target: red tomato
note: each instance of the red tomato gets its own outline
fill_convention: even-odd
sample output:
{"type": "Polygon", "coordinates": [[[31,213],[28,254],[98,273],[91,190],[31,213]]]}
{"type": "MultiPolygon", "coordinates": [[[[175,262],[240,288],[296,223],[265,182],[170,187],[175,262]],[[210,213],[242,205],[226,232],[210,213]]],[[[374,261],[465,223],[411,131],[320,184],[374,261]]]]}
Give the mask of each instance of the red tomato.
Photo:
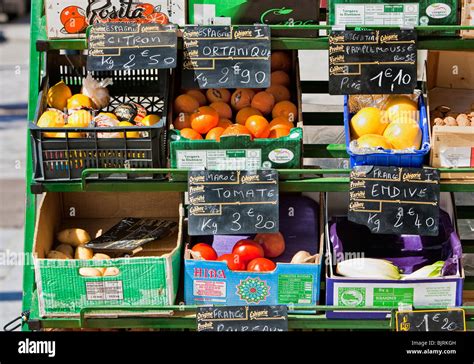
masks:
{"type": "Polygon", "coordinates": [[[247,271],[261,272],[272,271],[276,268],[276,264],[272,261],[268,259],[264,258],[256,258],[249,262],[247,266],[247,271]]]}
{"type": "Polygon", "coordinates": [[[200,253],[201,257],[205,260],[216,260],[217,258],[217,254],[215,250],[209,244],[203,243],[199,243],[195,245],[194,245],[192,249],[191,248],[192,251],[200,253]]]}
{"type": "Polygon", "coordinates": [[[235,254],[224,254],[217,259],[217,261],[222,261],[226,262],[229,269],[234,271],[235,270],[245,270],[245,264],[241,259],[239,255],[235,254]]]}
{"type": "Polygon", "coordinates": [[[239,255],[244,262],[247,263],[256,258],[264,257],[264,251],[261,245],[252,240],[242,239],[235,244],[233,248],[232,253],[239,255]]]}

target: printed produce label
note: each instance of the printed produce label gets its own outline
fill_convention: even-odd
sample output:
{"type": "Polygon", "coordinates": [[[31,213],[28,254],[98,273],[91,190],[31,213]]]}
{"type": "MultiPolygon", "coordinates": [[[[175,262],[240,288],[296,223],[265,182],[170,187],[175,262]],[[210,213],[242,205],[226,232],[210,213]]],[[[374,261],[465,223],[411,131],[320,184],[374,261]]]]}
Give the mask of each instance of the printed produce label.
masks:
{"type": "Polygon", "coordinates": [[[177,151],[177,168],[190,169],[228,170],[250,170],[260,168],[262,161],[260,149],[223,149],[219,150],[181,150],[177,151]]]}
{"type": "Polygon", "coordinates": [[[281,304],[311,304],[313,295],[313,276],[309,274],[280,274],[278,277],[278,302],[281,304]]]}
{"type": "Polygon", "coordinates": [[[442,150],[441,150],[439,154],[442,167],[474,167],[474,148],[468,147],[448,147],[442,150]]]}
{"type": "Polygon", "coordinates": [[[335,4],[335,24],[340,25],[385,25],[408,26],[414,26],[418,25],[419,9],[419,3],[412,3],[375,4],[363,3],[365,4],[335,4]]]}
{"type": "Polygon", "coordinates": [[[365,284],[357,283],[334,283],[333,303],[338,306],[361,307],[365,306],[386,307],[396,307],[400,303],[411,304],[417,306],[454,306],[456,302],[456,282],[440,282],[438,283],[400,284],[380,283],[369,283],[365,284]]]}
{"type": "Polygon", "coordinates": [[[86,283],[86,294],[87,300],[93,301],[100,300],[123,300],[123,288],[122,281],[90,281],[86,283]]]}
{"type": "Polygon", "coordinates": [[[193,292],[194,296],[209,297],[226,297],[226,282],[218,281],[194,280],[193,283],[193,292]]]}

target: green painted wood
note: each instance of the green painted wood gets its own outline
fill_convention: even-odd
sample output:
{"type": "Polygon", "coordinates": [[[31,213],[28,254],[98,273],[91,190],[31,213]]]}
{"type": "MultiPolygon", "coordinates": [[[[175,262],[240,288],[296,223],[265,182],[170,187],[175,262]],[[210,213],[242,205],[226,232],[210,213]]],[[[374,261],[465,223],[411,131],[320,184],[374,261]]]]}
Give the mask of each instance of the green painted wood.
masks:
{"type": "Polygon", "coordinates": [[[344,144],[309,144],[304,146],[304,157],[307,158],[348,158],[346,148],[344,144]]]}

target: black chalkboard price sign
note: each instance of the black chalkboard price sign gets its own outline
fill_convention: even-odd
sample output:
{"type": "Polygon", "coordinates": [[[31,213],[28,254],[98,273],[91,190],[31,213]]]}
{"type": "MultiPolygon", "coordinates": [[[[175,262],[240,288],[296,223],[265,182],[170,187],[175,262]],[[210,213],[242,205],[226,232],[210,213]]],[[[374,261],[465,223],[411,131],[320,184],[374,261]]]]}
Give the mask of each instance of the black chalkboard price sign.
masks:
{"type": "Polygon", "coordinates": [[[186,26],[183,33],[184,51],[184,56],[182,76],[182,88],[265,88],[270,86],[271,62],[270,64],[271,46],[270,28],[265,25],[250,25],[246,26],[186,26]]]}
{"type": "Polygon", "coordinates": [[[197,324],[197,331],[216,331],[220,332],[227,331],[238,331],[245,332],[249,331],[276,332],[288,331],[287,307],[283,305],[267,306],[236,306],[214,307],[198,307],[196,316],[197,324]]]}
{"type": "Polygon", "coordinates": [[[151,23],[143,24],[128,22],[114,22],[110,23],[98,23],[91,26],[88,32],[88,46],[87,69],[91,71],[104,71],[121,70],[175,68],[177,56],[177,30],[176,26],[172,24],[166,25],[151,23]]]}
{"type": "Polygon", "coordinates": [[[332,31],[329,37],[329,92],[334,95],[349,94],[403,94],[412,93],[417,83],[417,38],[415,30],[375,30],[373,31],[332,31]]]}
{"type": "Polygon", "coordinates": [[[373,233],[396,234],[411,234],[431,236],[437,236],[439,224],[439,202],[440,198],[439,173],[436,169],[366,166],[357,166],[350,173],[350,198],[348,219],[356,223],[368,226],[373,233]]]}
{"type": "Polygon", "coordinates": [[[424,331],[441,332],[466,331],[465,316],[465,311],[462,309],[448,309],[444,310],[421,310],[396,312],[396,331],[424,331]]]}
{"type": "Polygon", "coordinates": [[[278,175],[277,171],[269,169],[268,170],[246,171],[190,171],[188,175],[188,188],[189,208],[188,235],[235,234],[270,233],[279,231],[279,210],[278,175]]]}

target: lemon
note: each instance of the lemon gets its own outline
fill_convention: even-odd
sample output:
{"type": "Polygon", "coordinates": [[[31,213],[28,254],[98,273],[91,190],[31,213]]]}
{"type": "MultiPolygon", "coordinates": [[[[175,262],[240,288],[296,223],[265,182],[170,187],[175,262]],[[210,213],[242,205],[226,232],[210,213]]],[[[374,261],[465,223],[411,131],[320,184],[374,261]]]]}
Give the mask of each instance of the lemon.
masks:
{"type": "Polygon", "coordinates": [[[102,112],[97,115],[101,116],[99,115],[105,116],[111,118],[115,120],[118,120],[117,116],[115,114],[107,112],[102,112]]]}
{"type": "Polygon", "coordinates": [[[417,122],[413,119],[404,118],[396,119],[390,123],[384,132],[383,136],[393,145],[394,149],[403,149],[412,148],[419,149],[421,145],[422,133],[421,129],[417,122]]]}
{"type": "MultiPolygon", "coordinates": [[[[65,124],[65,120],[64,116],[61,112],[52,110],[47,110],[42,114],[37,123],[37,126],[41,127],[50,128],[56,128],[63,127],[65,124]]],[[[45,138],[46,137],[55,137],[56,133],[44,133],[45,138]]]]}
{"type": "Polygon", "coordinates": [[[68,117],[68,125],[70,125],[70,127],[81,127],[81,128],[90,126],[89,125],[92,120],[92,114],[86,110],[78,110],[74,112],[68,117]]]}
{"type": "MultiPolygon", "coordinates": [[[[127,138],[139,138],[139,133],[138,131],[134,131],[132,132],[127,132],[126,134],[127,138]]],[[[118,126],[124,127],[135,126],[135,125],[130,122],[126,121],[121,121],[118,126]]],[[[124,138],[124,133],[120,133],[120,137],[123,138],[124,138]]]]}
{"type": "Polygon", "coordinates": [[[151,126],[159,122],[161,118],[158,116],[153,114],[149,114],[151,115],[148,115],[139,122],[142,124],[144,125],[142,126],[151,126]]]}
{"type": "Polygon", "coordinates": [[[72,93],[69,87],[62,81],[60,81],[48,90],[47,98],[47,102],[48,106],[61,110],[65,109],[67,105],[67,100],[72,97],[72,93]]]}
{"type": "Polygon", "coordinates": [[[69,110],[83,108],[93,108],[93,103],[91,99],[87,96],[82,94],[76,94],[67,99],[67,107],[69,110]]]}
{"type": "Polygon", "coordinates": [[[387,125],[382,119],[382,113],[380,109],[373,107],[366,107],[363,108],[353,116],[350,123],[352,131],[352,136],[355,138],[359,138],[366,134],[375,134],[382,135],[387,125]]]}
{"type": "Polygon", "coordinates": [[[362,136],[357,140],[357,142],[359,147],[364,148],[375,148],[380,147],[386,149],[392,149],[393,147],[390,142],[388,142],[386,138],[383,136],[376,134],[367,134],[362,136]]]}
{"type": "Polygon", "coordinates": [[[413,119],[417,119],[418,108],[417,103],[412,100],[406,96],[398,95],[396,96],[391,96],[386,104],[385,109],[389,121],[393,121],[400,117],[413,119]]]}

